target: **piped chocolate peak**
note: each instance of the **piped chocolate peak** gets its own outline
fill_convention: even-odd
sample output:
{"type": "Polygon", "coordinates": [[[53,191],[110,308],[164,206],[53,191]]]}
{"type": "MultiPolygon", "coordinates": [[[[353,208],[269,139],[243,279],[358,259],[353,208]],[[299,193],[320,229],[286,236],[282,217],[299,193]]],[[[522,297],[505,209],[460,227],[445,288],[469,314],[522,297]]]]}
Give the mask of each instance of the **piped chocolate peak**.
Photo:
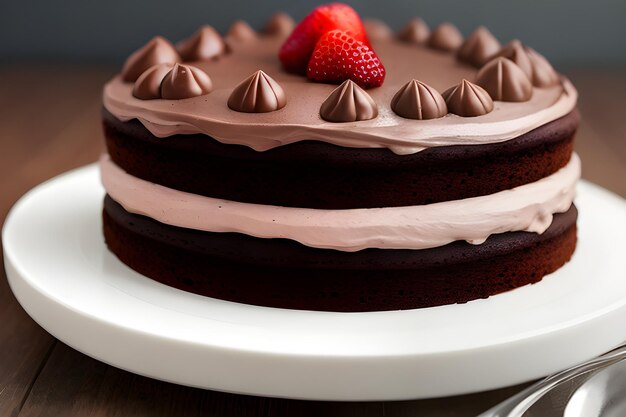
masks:
{"type": "Polygon", "coordinates": [[[173,67],[173,64],[157,64],[144,71],[135,82],[133,90],[133,96],[140,99],[145,100],[156,99],[161,98],[161,85],[163,80],[173,67]]]}
{"type": "Polygon", "coordinates": [[[414,79],[407,83],[396,93],[391,102],[391,107],[394,112],[400,116],[409,119],[423,120],[439,118],[445,116],[448,112],[447,106],[444,99],[438,91],[420,81],[414,79]]]}
{"type": "Polygon", "coordinates": [[[500,49],[501,46],[499,42],[486,27],[480,26],[466,39],[457,52],[457,58],[462,61],[477,67],[480,67],[486,63],[490,57],[497,53],[500,49]]]}
{"type": "Polygon", "coordinates": [[[225,37],[229,41],[242,42],[250,40],[256,38],[257,34],[253,28],[246,22],[242,20],[236,20],[230,27],[225,37]]]}
{"type": "Polygon", "coordinates": [[[369,39],[387,39],[392,37],[393,33],[389,26],[384,22],[380,20],[372,18],[368,18],[363,20],[364,28],[369,39]]]}
{"type": "Polygon", "coordinates": [[[275,111],[283,108],[286,104],[286,96],[281,86],[272,78],[262,71],[258,70],[248,78],[238,85],[232,92],[228,100],[228,107],[233,110],[240,112],[251,113],[262,113],[275,111]]]}
{"type": "Polygon", "coordinates": [[[173,68],[165,75],[161,84],[161,97],[165,99],[182,99],[194,97],[207,94],[212,91],[212,82],[209,76],[203,70],[189,65],[175,64],[173,68]]]}
{"type": "Polygon", "coordinates": [[[173,64],[181,61],[179,54],[171,43],[163,37],[156,36],[144,46],[130,55],[125,62],[121,73],[123,81],[132,82],[136,81],[143,72],[154,65],[165,63],[173,64]]]}
{"type": "Polygon", "coordinates": [[[264,28],[264,33],[268,35],[275,36],[281,36],[285,37],[289,35],[295,26],[294,20],[287,14],[283,12],[278,12],[271,16],[267,22],[264,28]]]}
{"type": "Polygon", "coordinates": [[[320,110],[320,115],[322,119],[332,122],[353,122],[373,119],[377,117],[378,111],[376,104],[368,93],[351,80],[346,80],[338,87],[332,91],[328,97],[322,104],[320,110]]]}
{"type": "Polygon", "coordinates": [[[530,47],[526,47],[525,49],[532,66],[532,84],[538,87],[550,87],[556,85],[560,82],[560,77],[552,66],[544,56],[540,54],[530,47]]]}
{"type": "Polygon", "coordinates": [[[463,79],[461,83],[447,90],[442,94],[450,112],[463,117],[474,117],[484,115],[491,112],[494,107],[493,101],[489,94],[484,89],[477,85],[472,83],[467,80],[463,79]]]}
{"type": "Polygon", "coordinates": [[[519,40],[515,39],[510,42],[506,45],[498,52],[490,58],[501,57],[508,58],[516,64],[528,77],[532,79],[533,70],[532,65],[525,48],[519,40]]]}
{"type": "Polygon", "coordinates": [[[453,51],[459,48],[463,42],[463,36],[453,24],[446,22],[437,26],[430,36],[428,43],[430,47],[444,51],[453,51]]]}
{"type": "Polygon", "coordinates": [[[398,32],[397,37],[401,40],[409,43],[420,44],[424,44],[428,41],[430,34],[430,30],[427,24],[421,19],[421,18],[417,17],[412,19],[407,23],[403,29],[398,32]]]}
{"type": "Polygon", "coordinates": [[[220,34],[212,27],[208,25],[203,26],[189,38],[179,42],[176,46],[179,53],[184,61],[193,61],[208,60],[220,56],[226,52],[226,46],[220,34]]]}
{"type": "Polygon", "coordinates": [[[485,89],[494,100],[513,102],[521,102],[528,101],[532,95],[532,85],[529,79],[519,67],[513,62],[506,58],[498,57],[486,64],[479,72],[477,78],[477,84],[485,89]]]}

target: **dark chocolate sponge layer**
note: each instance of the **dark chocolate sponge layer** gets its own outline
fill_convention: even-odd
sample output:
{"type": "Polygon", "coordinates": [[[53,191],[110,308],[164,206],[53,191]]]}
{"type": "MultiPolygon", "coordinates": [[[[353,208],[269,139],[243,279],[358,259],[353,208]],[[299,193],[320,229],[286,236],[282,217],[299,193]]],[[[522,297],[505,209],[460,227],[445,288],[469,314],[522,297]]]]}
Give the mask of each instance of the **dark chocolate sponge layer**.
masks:
{"type": "Polygon", "coordinates": [[[368,149],[346,148],[318,141],[300,142],[261,152],[239,145],[225,145],[205,135],[179,135],[163,138],[154,137],[139,121],[121,122],[104,109],[103,119],[107,148],[112,160],[131,175],[179,190],[217,198],[258,204],[327,209],[338,209],[419,205],[490,194],[536,181],[557,171],[569,161],[579,117],[576,111],[514,139],[500,143],[481,145],[435,147],[410,155],[397,155],[387,149],[368,149]]]}
{"type": "Polygon", "coordinates": [[[152,279],[183,290],[216,298],[250,304],[286,308],[331,311],[376,311],[419,308],[463,302],[486,297],[541,280],[543,276],[556,270],[569,260],[576,246],[576,209],[573,205],[566,213],[555,215],[552,225],[541,235],[525,232],[513,232],[493,235],[481,246],[459,241],[437,248],[421,250],[368,249],[356,252],[345,252],[307,247],[293,241],[282,239],[262,239],[235,233],[211,233],[169,226],[145,217],[128,213],[107,195],[104,204],[104,234],[108,247],[127,265],[152,279]]]}

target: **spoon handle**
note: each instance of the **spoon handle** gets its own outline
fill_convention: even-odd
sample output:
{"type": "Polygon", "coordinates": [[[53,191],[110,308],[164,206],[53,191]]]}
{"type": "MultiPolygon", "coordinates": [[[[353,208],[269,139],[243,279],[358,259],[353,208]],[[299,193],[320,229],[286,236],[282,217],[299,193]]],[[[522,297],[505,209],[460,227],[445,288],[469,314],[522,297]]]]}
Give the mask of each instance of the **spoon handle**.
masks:
{"type": "Polygon", "coordinates": [[[548,392],[559,385],[581,375],[597,370],[626,359],[626,343],[617,348],[601,356],[577,365],[546,378],[531,386],[487,411],[476,417],[520,417],[535,403],[548,392]]]}

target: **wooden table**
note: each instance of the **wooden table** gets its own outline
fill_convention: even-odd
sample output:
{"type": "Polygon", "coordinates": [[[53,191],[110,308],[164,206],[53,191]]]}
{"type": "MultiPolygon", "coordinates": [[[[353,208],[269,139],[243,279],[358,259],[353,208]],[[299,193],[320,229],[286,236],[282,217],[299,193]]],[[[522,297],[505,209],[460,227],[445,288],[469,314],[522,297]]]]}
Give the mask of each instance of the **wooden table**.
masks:
{"type": "MultiPolygon", "coordinates": [[[[0,416],[123,416],[127,415],[164,416],[335,416],[473,416],[521,389],[516,387],[480,394],[423,401],[360,403],[330,403],[282,400],[219,393],[184,387],[145,378],[106,365],[76,351],[51,336],[26,315],[11,293],[2,268],[0,279],[0,416]]],[[[101,86],[114,71],[106,68],[45,66],[0,67],[0,223],[4,222],[8,210],[23,193],[42,181],[69,169],[95,161],[103,147],[99,119],[101,86]]],[[[580,93],[580,107],[583,117],[576,145],[585,165],[582,176],[626,197],[626,72],[595,71],[587,72],[569,72],[580,93]]]]}

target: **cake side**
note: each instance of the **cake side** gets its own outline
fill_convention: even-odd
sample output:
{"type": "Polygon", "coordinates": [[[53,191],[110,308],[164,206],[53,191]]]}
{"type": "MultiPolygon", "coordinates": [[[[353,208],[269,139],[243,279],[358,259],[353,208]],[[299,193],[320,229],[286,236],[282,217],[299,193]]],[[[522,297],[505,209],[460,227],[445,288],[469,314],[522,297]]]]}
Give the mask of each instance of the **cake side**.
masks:
{"type": "Polygon", "coordinates": [[[552,174],[565,166],[570,159],[579,116],[574,112],[511,140],[495,144],[435,147],[410,155],[396,155],[386,149],[368,149],[344,148],[318,141],[297,142],[260,153],[242,145],[225,145],[204,135],[177,135],[164,138],[155,137],[137,121],[121,122],[105,110],[103,118],[104,131],[108,153],[116,164],[133,176],[182,191],[229,200],[259,204],[326,209],[411,206],[487,195],[536,181],[552,174]]]}
{"type": "Polygon", "coordinates": [[[549,227],[554,214],[566,211],[574,199],[576,183],[580,175],[580,160],[575,153],[569,163],[557,172],[538,181],[508,190],[484,196],[424,205],[342,210],[328,210],[260,205],[213,198],[187,193],[142,180],[126,173],[105,155],[100,160],[102,181],[108,194],[130,212],[147,216],[166,224],[209,232],[236,232],[264,238],[289,238],[311,247],[328,248],[344,251],[355,251],[373,247],[389,249],[422,249],[440,246],[456,240],[465,240],[474,244],[482,244],[491,234],[520,230],[542,233],[549,227]]]}
{"type": "Polygon", "coordinates": [[[493,235],[482,245],[471,245],[465,242],[455,242],[445,246],[424,250],[395,250],[369,249],[358,252],[342,252],[333,250],[309,248],[286,239],[261,239],[234,233],[208,233],[165,225],[146,217],[130,214],[107,196],[103,213],[104,233],[108,246],[122,261],[135,270],[169,286],[202,295],[237,302],[265,306],[297,309],[350,312],[377,311],[422,308],[464,302],[487,297],[525,285],[538,282],[546,275],[556,270],[569,260],[576,246],[576,210],[573,205],[567,212],[555,215],[554,220],[544,233],[514,232],[493,235]]]}

